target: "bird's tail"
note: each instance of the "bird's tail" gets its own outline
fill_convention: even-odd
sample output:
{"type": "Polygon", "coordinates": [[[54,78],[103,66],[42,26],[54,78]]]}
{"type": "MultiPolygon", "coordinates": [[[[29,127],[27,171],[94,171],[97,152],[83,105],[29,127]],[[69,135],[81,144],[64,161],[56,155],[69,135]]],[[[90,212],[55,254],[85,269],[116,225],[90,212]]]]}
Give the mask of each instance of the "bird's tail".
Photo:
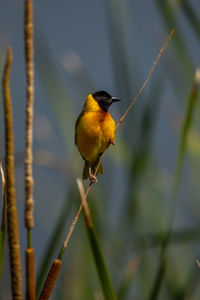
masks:
{"type": "MultiPolygon", "coordinates": [[[[87,161],[85,161],[83,172],[82,178],[85,179],[87,179],[89,176],[89,171],[90,163],[87,161]]],[[[99,162],[99,157],[95,162],[91,164],[91,169],[93,174],[94,174],[99,162]]],[[[97,174],[103,174],[103,168],[102,164],[100,164],[97,174]]]]}

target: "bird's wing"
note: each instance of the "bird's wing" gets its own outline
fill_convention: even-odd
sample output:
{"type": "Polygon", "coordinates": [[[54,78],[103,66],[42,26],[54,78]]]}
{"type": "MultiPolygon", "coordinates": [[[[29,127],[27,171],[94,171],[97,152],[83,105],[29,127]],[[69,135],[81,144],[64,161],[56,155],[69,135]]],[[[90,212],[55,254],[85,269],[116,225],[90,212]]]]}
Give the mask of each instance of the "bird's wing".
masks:
{"type": "Polygon", "coordinates": [[[82,111],[76,121],[75,126],[75,145],[77,145],[77,127],[83,114],[83,113],[82,111]]]}

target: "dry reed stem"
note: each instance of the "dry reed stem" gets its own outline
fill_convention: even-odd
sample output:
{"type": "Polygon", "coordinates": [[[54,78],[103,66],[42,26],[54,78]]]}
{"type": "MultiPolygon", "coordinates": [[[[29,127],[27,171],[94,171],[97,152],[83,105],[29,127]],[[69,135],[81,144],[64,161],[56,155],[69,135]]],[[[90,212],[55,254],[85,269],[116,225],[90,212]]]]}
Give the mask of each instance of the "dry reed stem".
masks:
{"type": "Polygon", "coordinates": [[[70,237],[73,231],[78,219],[83,206],[82,204],[81,204],[73,221],[69,230],[69,233],[64,243],[63,244],[64,248],[66,248],[70,237]]]}
{"type": "MultiPolygon", "coordinates": [[[[164,45],[161,49],[146,79],[144,83],[140,89],[136,96],[131,103],[128,108],[120,119],[116,126],[116,131],[122,122],[131,108],[138,98],[141,93],[145,87],[151,76],[155,68],[159,61],[159,60],[163,53],[172,36],[175,32],[175,29],[173,29],[170,34],[167,40],[164,45]]],[[[65,241],[63,245],[64,248],[66,248],[72,233],[76,224],[78,220],[78,218],[83,207],[83,203],[81,203],[81,204],[74,219],[72,223],[65,241]]],[[[100,165],[107,149],[102,153],[102,154],[97,167],[94,174],[96,176],[100,165]]],[[[88,194],[92,186],[92,182],[90,182],[85,194],[85,199],[87,199],[88,194]]]]}
{"type": "Polygon", "coordinates": [[[85,216],[86,221],[88,226],[91,227],[93,226],[92,220],[90,212],[86,198],[86,196],[83,184],[81,179],[79,178],[77,178],[77,184],[80,195],[82,205],[83,205],[85,216]]]}
{"type": "Polygon", "coordinates": [[[164,45],[161,49],[155,61],[154,62],[152,67],[149,73],[148,74],[146,79],[144,83],[133,100],[132,101],[127,109],[117,124],[116,129],[117,129],[124,119],[129,111],[136,101],[147,84],[154,70],[160,59],[170,40],[172,36],[175,32],[175,29],[172,29],[172,30],[166,41],[164,45]]]}
{"type": "MultiPolygon", "coordinates": [[[[63,244],[61,252],[61,256],[58,257],[62,258],[62,256],[67,246],[72,233],[77,222],[80,214],[83,207],[83,202],[82,202],[77,212],[71,225],[67,236],[63,244]]],[[[91,188],[93,183],[91,181],[86,191],[85,195],[85,199],[87,199],[88,194],[91,188]]],[[[97,168],[94,175],[96,175],[96,174],[98,170],[98,168],[97,168]]],[[[102,155],[102,159],[103,157],[103,156],[105,152],[102,155]]]]}
{"type": "Polygon", "coordinates": [[[33,140],[33,118],[34,110],[33,112],[34,96],[34,61],[33,63],[34,53],[33,36],[34,32],[33,19],[33,5],[32,0],[25,0],[25,18],[24,23],[25,29],[24,33],[25,45],[25,55],[26,71],[27,87],[26,96],[27,100],[26,105],[26,116],[25,149],[25,225],[28,231],[28,247],[26,250],[26,300],[36,300],[35,283],[35,273],[34,250],[32,247],[31,230],[34,226],[34,209],[33,188],[34,184],[32,163],[33,161],[33,152],[32,148],[33,140]]]}
{"type": "Polygon", "coordinates": [[[13,130],[12,107],[10,91],[10,72],[12,61],[12,48],[9,48],[8,51],[7,59],[4,71],[3,82],[4,105],[5,115],[5,148],[6,182],[6,188],[7,210],[7,225],[9,242],[10,256],[11,273],[12,289],[12,293],[13,299],[18,300],[22,300],[22,277],[20,255],[19,233],[18,230],[18,217],[16,205],[15,177],[14,158],[14,141],[13,130]]]}
{"type": "Polygon", "coordinates": [[[0,249],[0,280],[1,282],[3,266],[4,262],[5,242],[6,230],[6,192],[4,171],[2,165],[1,161],[0,164],[0,169],[2,188],[2,212],[0,228],[0,238],[1,242],[0,249]]]}
{"type": "Polygon", "coordinates": [[[5,194],[6,196],[5,183],[5,179],[3,167],[1,161],[0,164],[0,171],[1,175],[2,187],[2,197],[3,201],[2,208],[2,224],[5,224],[6,222],[6,199],[5,194]]]}
{"type": "Polygon", "coordinates": [[[26,67],[27,89],[26,117],[26,126],[25,141],[26,145],[25,154],[25,225],[27,229],[32,229],[34,226],[34,210],[33,191],[34,179],[33,181],[32,166],[33,156],[32,152],[33,130],[33,114],[34,92],[34,79],[33,48],[33,6],[31,0],[25,0],[25,49],[26,67]]]}
{"type": "MultiPolygon", "coordinates": [[[[83,202],[82,202],[72,222],[68,233],[66,238],[64,242],[60,252],[59,254],[59,258],[61,259],[65,250],[67,246],[72,233],[73,233],[74,228],[78,220],[78,219],[83,207],[83,202]]],[[[85,194],[85,199],[86,201],[89,192],[93,184],[91,181],[90,184],[89,184],[85,194]]],[[[98,169],[100,165],[100,162],[96,169],[94,175],[96,176],[98,169]]],[[[102,160],[104,156],[105,152],[105,150],[102,154],[100,161],[102,161],[102,160]]]]}
{"type": "Polygon", "coordinates": [[[26,299],[29,300],[34,300],[36,299],[35,284],[35,264],[34,253],[34,249],[32,248],[27,248],[25,253],[26,259],[26,299]]]}
{"type": "Polygon", "coordinates": [[[55,284],[60,270],[62,265],[62,263],[60,259],[57,259],[53,261],[50,271],[49,270],[48,276],[45,283],[39,299],[40,300],[47,300],[49,299],[55,284]]]}

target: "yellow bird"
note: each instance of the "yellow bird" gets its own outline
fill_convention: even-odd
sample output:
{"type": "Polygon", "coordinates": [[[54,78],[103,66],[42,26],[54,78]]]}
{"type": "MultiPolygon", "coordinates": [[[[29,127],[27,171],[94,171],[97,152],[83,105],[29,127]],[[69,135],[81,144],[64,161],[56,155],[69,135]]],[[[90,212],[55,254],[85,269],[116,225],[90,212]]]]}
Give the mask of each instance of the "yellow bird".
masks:
{"type": "MultiPolygon", "coordinates": [[[[97,182],[95,175],[94,177],[95,170],[98,164],[101,155],[107,147],[111,144],[115,145],[115,131],[116,127],[115,122],[108,111],[108,109],[112,103],[120,100],[119,98],[113,97],[104,91],[99,91],[89,94],[86,100],[81,113],[78,118],[75,125],[75,143],[78,147],[80,153],[85,161],[85,165],[83,171],[83,179],[89,178],[91,182],[97,182]]],[[[101,164],[97,172],[103,174],[103,168],[101,164]]]]}

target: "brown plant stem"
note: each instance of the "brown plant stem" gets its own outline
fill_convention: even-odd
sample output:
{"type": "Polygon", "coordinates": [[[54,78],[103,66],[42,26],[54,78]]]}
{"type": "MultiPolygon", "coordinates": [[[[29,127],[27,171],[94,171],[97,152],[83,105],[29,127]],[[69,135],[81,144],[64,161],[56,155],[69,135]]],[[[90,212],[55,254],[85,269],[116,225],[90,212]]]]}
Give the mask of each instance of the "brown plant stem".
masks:
{"type": "Polygon", "coordinates": [[[57,279],[59,272],[61,268],[62,264],[61,260],[57,259],[53,261],[51,268],[48,274],[48,276],[45,283],[40,296],[39,299],[40,300],[47,300],[49,299],[57,279]]]}
{"type": "Polygon", "coordinates": [[[26,299],[30,300],[34,300],[36,299],[35,278],[35,270],[34,249],[32,248],[27,248],[25,253],[26,257],[26,299]]]}
{"type": "MultiPolygon", "coordinates": [[[[83,202],[82,202],[79,208],[73,221],[71,225],[67,236],[63,244],[59,253],[58,258],[59,259],[61,260],[65,250],[67,246],[72,233],[77,222],[80,214],[83,207],[83,202]]],[[[85,194],[85,199],[86,199],[89,192],[91,188],[93,183],[91,181],[90,183],[85,194]]],[[[96,169],[95,174],[96,176],[96,174],[98,170],[99,169],[96,169]]]]}
{"type": "Polygon", "coordinates": [[[33,159],[33,152],[32,148],[33,140],[33,120],[34,88],[34,63],[33,58],[34,54],[33,37],[34,30],[33,25],[33,5],[32,0],[25,0],[25,18],[24,23],[25,55],[26,71],[27,87],[26,96],[27,100],[26,105],[26,121],[25,144],[25,225],[27,229],[27,238],[26,261],[26,300],[36,300],[35,281],[35,271],[34,250],[32,247],[32,229],[34,226],[34,209],[33,188],[34,184],[33,175],[33,169],[32,165],[33,159]]]}
{"type": "Polygon", "coordinates": [[[12,48],[9,48],[8,51],[7,59],[4,71],[3,80],[4,109],[5,111],[5,150],[6,180],[6,188],[7,210],[7,225],[8,235],[10,254],[11,278],[12,286],[12,293],[13,299],[20,300],[22,299],[22,274],[21,270],[20,249],[19,237],[18,226],[18,217],[16,205],[15,177],[14,156],[14,141],[13,130],[12,107],[10,91],[10,72],[12,61],[12,48]]]}
{"type": "Polygon", "coordinates": [[[0,280],[1,282],[3,267],[4,259],[5,245],[6,227],[6,194],[5,179],[4,172],[1,161],[0,163],[0,170],[2,186],[2,212],[0,228],[0,280]]]}
{"type": "Polygon", "coordinates": [[[84,211],[86,222],[89,227],[93,227],[93,224],[89,208],[86,198],[86,195],[83,184],[80,178],[77,178],[77,184],[80,195],[81,201],[84,211]]]}
{"type": "MultiPolygon", "coordinates": [[[[25,225],[28,230],[31,230],[34,226],[34,219],[33,215],[34,211],[33,190],[34,180],[33,182],[32,168],[32,164],[33,156],[32,152],[33,130],[33,113],[34,91],[34,76],[33,53],[33,6],[31,0],[25,0],[25,52],[26,68],[27,88],[27,92],[26,115],[26,126],[25,141],[26,145],[25,154],[25,225]]],[[[28,247],[32,248],[31,247],[31,236],[28,242],[28,247]]]]}
{"type": "Polygon", "coordinates": [[[2,185],[2,197],[3,201],[2,206],[2,210],[1,225],[1,229],[6,226],[6,192],[5,177],[3,167],[1,161],[0,163],[0,170],[2,185]]]}
{"type": "Polygon", "coordinates": [[[146,79],[144,83],[140,89],[139,90],[135,97],[132,101],[123,115],[118,122],[116,128],[116,130],[123,121],[126,116],[142,92],[147,84],[158,63],[160,59],[160,58],[164,52],[172,36],[175,32],[175,29],[172,29],[172,30],[166,41],[164,45],[161,49],[155,61],[154,62],[152,67],[148,74],[146,79]]]}

